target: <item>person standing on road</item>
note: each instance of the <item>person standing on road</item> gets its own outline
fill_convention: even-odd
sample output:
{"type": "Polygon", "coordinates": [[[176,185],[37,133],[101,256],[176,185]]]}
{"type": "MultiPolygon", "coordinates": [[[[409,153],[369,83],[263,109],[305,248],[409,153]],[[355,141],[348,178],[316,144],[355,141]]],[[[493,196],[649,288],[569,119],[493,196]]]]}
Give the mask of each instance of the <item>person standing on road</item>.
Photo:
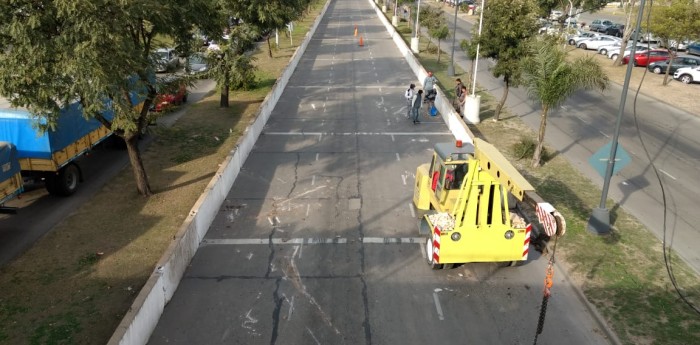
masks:
{"type": "MultiPolygon", "coordinates": [[[[460,78],[456,79],[455,93],[455,97],[453,100],[453,106],[458,107],[458,105],[461,99],[462,92],[463,92],[462,88],[463,86],[462,82],[460,78]]],[[[457,107],[458,111],[459,113],[459,107],[458,109],[457,107]]]]}
{"type": "Polygon", "coordinates": [[[411,117],[412,105],[413,100],[415,92],[415,84],[411,83],[409,87],[406,91],[405,96],[407,103],[407,113],[406,117],[409,118],[411,117]]]}
{"type": "Polygon", "coordinates": [[[413,119],[413,123],[416,124],[421,122],[418,119],[422,105],[422,98],[423,90],[419,90],[416,94],[413,99],[411,110],[412,110],[413,119]]]}
{"type": "Polygon", "coordinates": [[[423,83],[423,87],[425,91],[425,96],[426,100],[432,97],[436,92],[434,88],[436,83],[437,83],[437,78],[433,75],[432,71],[428,71],[428,76],[424,79],[423,83]]]}
{"type": "Polygon", "coordinates": [[[463,115],[462,113],[464,109],[465,104],[467,95],[467,87],[463,85],[462,84],[460,95],[458,101],[458,110],[457,110],[459,114],[463,115]]]}

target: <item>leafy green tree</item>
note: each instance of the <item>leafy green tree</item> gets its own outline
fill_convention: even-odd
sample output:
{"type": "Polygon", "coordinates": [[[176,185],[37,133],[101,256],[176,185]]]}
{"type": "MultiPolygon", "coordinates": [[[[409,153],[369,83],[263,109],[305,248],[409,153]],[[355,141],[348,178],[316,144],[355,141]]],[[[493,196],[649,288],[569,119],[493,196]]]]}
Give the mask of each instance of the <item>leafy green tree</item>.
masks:
{"type": "Polygon", "coordinates": [[[139,135],[149,124],[148,111],[156,95],[156,84],[153,71],[153,50],[162,44],[157,39],[164,37],[173,39],[178,46],[192,39],[191,30],[194,25],[207,26],[206,20],[216,15],[211,1],[192,2],[187,0],[174,0],[165,2],[90,0],[56,1],[13,0],[0,2],[0,73],[0,94],[8,99],[14,107],[26,107],[38,121],[45,120],[49,127],[55,124],[60,110],[66,104],[79,101],[86,117],[96,118],[117,135],[125,140],[138,191],[142,195],[147,196],[152,193],[137,143],[139,135]],[[138,91],[142,104],[129,97],[132,90],[138,91]],[[113,111],[114,115],[111,121],[102,115],[106,111],[113,111]]]}
{"type": "MultiPolygon", "coordinates": [[[[700,21],[696,19],[700,13],[698,6],[693,0],[675,0],[665,4],[657,4],[651,7],[651,15],[647,24],[646,20],[642,22],[642,27],[653,33],[663,42],[666,42],[668,51],[677,50],[679,42],[688,39],[691,33],[700,31],[700,21]],[[675,46],[671,46],[670,42],[675,42],[675,46]]],[[[672,59],[671,58],[662,85],[667,85],[670,81],[669,76],[671,68],[672,59]]]]}
{"type": "MultiPolygon", "coordinates": [[[[607,0],[572,0],[571,5],[568,0],[536,0],[539,10],[540,17],[549,18],[550,14],[552,10],[561,9],[563,13],[561,17],[554,19],[563,25],[568,17],[569,8],[572,4],[574,9],[578,9],[583,12],[588,12],[593,13],[605,7],[609,1],[607,0]]],[[[572,10],[572,16],[573,14],[575,10],[572,10]]]]}
{"type": "Polygon", "coordinates": [[[437,59],[437,63],[440,63],[441,51],[440,46],[440,42],[448,37],[449,37],[450,33],[449,29],[446,23],[443,25],[438,27],[432,28],[429,29],[429,33],[430,37],[437,40],[438,54],[437,59]]]}
{"type": "Polygon", "coordinates": [[[267,34],[277,29],[283,29],[289,23],[301,17],[304,11],[310,2],[309,0],[222,0],[224,9],[236,18],[242,19],[243,22],[257,27],[260,33],[265,34],[268,47],[268,55],[272,58],[272,47],[270,41],[270,35],[267,34]]]}
{"type": "Polygon", "coordinates": [[[505,103],[511,86],[517,87],[521,82],[522,76],[520,60],[527,55],[529,40],[536,36],[538,26],[537,19],[537,13],[538,9],[534,0],[523,0],[519,1],[505,0],[491,0],[486,5],[483,17],[483,25],[481,37],[475,32],[476,41],[480,46],[480,56],[495,60],[496,64],[491,70],[492,74],[497,78],[503,77],[504,85],[504,93],[495,110],[494,120],[498,120],[502,109],[505,103]]]}
{"type": "Polygon", "coordinates": [[[565,102],[573,93],[581,89],[595,89],[604,90],[608,84],[608,77],[592,55],[575,58],[572,62],[567,60],[567,53],[553,40],[546,39],[535,42],[531,47],[530,54],[521,62],[524,76],[524,83],[530,96],[541,104],[541,118],[536,148],[533,156],[532,167],[539,167],[541,163],[541,153],[543,147],[548,114],[550,110],[565,102]]]}
{"type": "MultiPolygon", "coordinates": [[[[446,20],[441,9],[440,8],[427,5],[421,7],[421,11],[419,17],[420,25],[426,27],[430,35],[431,30],[439,30],[440,27],[447,26],[446,20]]],[[[426,46],[426,50],[429,50],[431,41],[429,38],[428,44],[426,46]]],[[[431,34],[430,38],[434,38],[431,34]]],[[[439,45],[438,50],[439,52],[439,45]]]]}
{"type": "Polygon", "coordinates": [[[210,71],[209,75],[215,79],[220,90],[220,107],[229,108],[229,91],[232,89],[249,89],[255,86],[255,66],[253,65],[254,59],[249,51],[254,48],[255,38],[259,35],[253,26],[243,23],[232,28],[230,32],[230,38],[220,46],[220,50],[211,52],[213,65],[210,71]]]}

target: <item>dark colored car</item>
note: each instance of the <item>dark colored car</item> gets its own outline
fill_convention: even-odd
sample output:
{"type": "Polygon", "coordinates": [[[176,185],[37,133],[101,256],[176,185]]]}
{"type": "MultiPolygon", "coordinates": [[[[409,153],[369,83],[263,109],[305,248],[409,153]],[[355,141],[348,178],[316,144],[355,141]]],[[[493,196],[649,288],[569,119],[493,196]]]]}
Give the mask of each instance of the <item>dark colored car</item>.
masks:
{"type": "Polygon", "coordinates": [[[669,65],[669,61],[671,61],[670,74],[673,75],[675,71],[681,68],[688,67],[695,67],[700,66],[700,57],[692,56],[680,56],[670,60],[661,61],[657,62],[653,62],[646,67],[650,71],[657,74],[665,73],[669,65]]]}
{"type": "Polygon", "coordinates": [[[618,37],[622,37],[624,33],[625,27],[625,25],[621,24],[613,24],[613,25],[606,28],[605,33],[606,34],[612,36],[618,37]]]}
{"type": "Polygon", "coordinates": [[[595,19],[597,20],[593,20],[589,26],[589,30],[592,31],[601,32],[605,32],[607,28],[615,24],[612,21],[600,19],[595,19]]]}
{"type": "Polygon", "coordinates": [[[687,53],[690,54],[696,55],[700,55],[700,41],[690,43],[687,47],[687,53]]]}
{"type": "MultiPolygon", "coordinates": [[[[635,54],[634,58],[632,62],[634,66],[640,66],[644,67],[653,62],[662,61],[667,60],[673,56],[666,50],[653,49],[645,52],[635,54]]],[[[627,64],[630,60],[630,56],[625,56],[623,59],[623,64],[627,64]]]]}

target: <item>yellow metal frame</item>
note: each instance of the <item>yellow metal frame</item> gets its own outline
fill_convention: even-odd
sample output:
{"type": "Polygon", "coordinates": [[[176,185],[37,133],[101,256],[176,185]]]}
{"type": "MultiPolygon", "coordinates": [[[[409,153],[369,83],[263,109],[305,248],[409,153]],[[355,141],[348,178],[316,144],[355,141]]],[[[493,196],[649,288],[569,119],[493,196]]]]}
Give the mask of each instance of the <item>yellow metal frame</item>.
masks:
{"type": "Polygon", "coordinates": [[[18,173],[3,181],[0,184],[0,205],[1,205],[12,197],[19,194],[23,191],[23,181],[20,173],[18,173]]]}
{"type": "Polygon", "coordinates": [[[65,148],[53,153],[51,159],[27,158],[21,158],[20,161],[21,170],[30,171],[57,171],[62,167],[100,142],[110,135],[111,131],[104,126],[100,127],[72,143],[65,148]]]}

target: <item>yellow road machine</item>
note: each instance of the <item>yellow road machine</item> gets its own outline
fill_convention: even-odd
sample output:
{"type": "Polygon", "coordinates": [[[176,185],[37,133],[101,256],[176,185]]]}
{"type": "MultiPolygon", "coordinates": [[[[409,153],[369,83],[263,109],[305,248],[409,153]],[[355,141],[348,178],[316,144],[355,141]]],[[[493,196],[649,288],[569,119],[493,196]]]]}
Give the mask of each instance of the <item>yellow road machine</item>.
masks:
{"type": "Polygon", "coordinates": [[[476,138],[474,143],[439,143],[435,145],[431,163],[420,165],[417,170],[413,202],[419,210],[435,210],[422,217],[420,232],[427,235],[426,250],[428,262],[433,269],[450,268],[457,263],[480,262],[501,262],[513,264],[527,259],[532,228],[517,206],[524,201],[532,205],[547,235],[563,235],[565,228],[564,219],[550,204],[543,202],[528,182],[493,145],[476,138]]]}

